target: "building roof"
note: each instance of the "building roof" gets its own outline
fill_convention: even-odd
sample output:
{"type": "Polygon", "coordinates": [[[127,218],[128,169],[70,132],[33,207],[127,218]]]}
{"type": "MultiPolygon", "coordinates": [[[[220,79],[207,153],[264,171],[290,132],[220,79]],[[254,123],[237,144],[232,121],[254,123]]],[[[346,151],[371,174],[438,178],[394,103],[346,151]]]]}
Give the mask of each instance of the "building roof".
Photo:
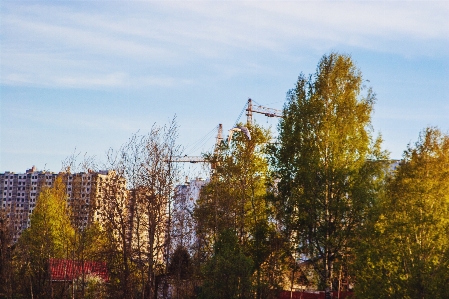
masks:
{"type": "Polygon", "coordinates": [[[105,281],[108,281],[109,279],[107,268],[105,262],[85,261],[78,261],[62,259],[50,259],[50,273],[52,281],[70,281],[78,278],[83,274],[94,274],[100,277],[105,281]]]}

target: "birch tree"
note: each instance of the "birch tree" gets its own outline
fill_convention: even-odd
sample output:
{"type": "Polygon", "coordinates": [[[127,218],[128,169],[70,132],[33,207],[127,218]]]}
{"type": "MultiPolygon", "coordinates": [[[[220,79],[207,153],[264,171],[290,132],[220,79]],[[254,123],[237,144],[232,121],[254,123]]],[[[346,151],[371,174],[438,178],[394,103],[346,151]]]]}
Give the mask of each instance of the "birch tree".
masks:
{"type": "Polygon", "coordinates": [[[199,233],[205,236],[206,241],[210,243],[209,249],[212,253],[213,242],[221,231],[232,229],[236,232],[240,243],[245,245],[251,236],[251,232],[259,222],[266,222],[268,217],[265,198],[266,188],[267,161],[263,150],[270,138],[269,132],[256,125],[247,125],[251,135],[251,141],[243,134],[234,134],[233,139],[229,144],[222,144],[221,153],[216,159],[217,168],[211,177],[211,181],[203,188],[194,213],[195,217],[198,222],[199,233]]]}
{"type": "Polygon", "coordinates": [[[372,135],[371,120],[375,96],[371,89],[365,87],[361,71],[355,65],[350,56],[334,53],[323,56],[318,65],[315,74],[308,76],[300,75],[294,89],[289,91],[284,109],[284,116],[279,125],[279,143],[271,149],[272,156],[271,163],[277,188],[277,195],[273,203],[277,208],[278,220],[282,223],[285,234],[290,238],[294,250],[298,251],[300,257],[312,262],[319,276],[321,289],[333,287],[332,283],[340,269],[334,269],[335,262],[344,260],[350,254],[351,242],[354,238],[358,227],[364,223],[368,211],[375,202],[377,181],[382,175],[381,169],[382,163],[373,163],[387,157],[380,147],[381,139],[374,139],[372,135]]]}
{"type": "Polygon", "coordinates": [[[366,234],[358,246],[356,267],[358,276],[356,287],[357,295],[364,298],[447,298],[449,290],[449,136],[441,133],[437,128],[427,128],[420,135],[418,142],[413,145],[409,145],[398,168],[388,180],[387,189],[377,217],[366,229],[366,234]]]}
{"type": "Polygon", "coordinates": [[[70,213],[67,203],[66,187],[59,176],[55,181],[53,187],[43,187],[40,193],[33,213],[30,218],[31,223],[30,227],[23,232],[17,246],[16,259],[19,273],[23,274],[23,290],[34,298],[50,298],[52,295],[52,291],[49,272],[49,258],[66,258],[72,250],[74,239],[74,230],[69,217],[70,213]]]}
{"type": "Polygon", "coordinates": [[[274,238],[276,230],[273,222],[269,221],[270,209],[267,199],[267,183],[268,163],[265,149],[271,138],[271,133],[256,124],[247,124],[247,128],[250,133],[250,139],[244,132],[233,135],[231,140],[222,144],[220,154],[214,158],[217,165],[209,183],[203,188],[194,213],[198,229],[198,235],[203,243],[203,250],[206,251],[206,256],[211,257],[214,253],[213,247],[218,237],[222,232],[230,230],[236,234],[238,241],[244,252],[253,262],[253,279],[257,298],[261,297],[263,287],[268,288],[273,287],[268,285],[268,278],[263,275],[262,268],[266,269],[270,267],[262,267],[272,252],[270,243],[274,238]]]}

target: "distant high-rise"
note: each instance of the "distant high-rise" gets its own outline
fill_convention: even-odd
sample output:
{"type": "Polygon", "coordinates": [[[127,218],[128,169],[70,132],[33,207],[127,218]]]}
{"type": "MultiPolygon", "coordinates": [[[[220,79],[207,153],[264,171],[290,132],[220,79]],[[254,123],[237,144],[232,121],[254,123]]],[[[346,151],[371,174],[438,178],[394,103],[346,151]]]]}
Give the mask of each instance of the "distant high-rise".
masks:
{"type": "Polygon", "coordinates": [[[209,181],[199,178],[189,181],[188,183],[187,178],[185,184],[176,186],[175,189],[175,195],[172,215],[171,234],[171,250],[175,250],[179,246],[187,248],[188,250],[192,250],[196,245],[197,241],[195,229],[195,223],[193,218],[193,214],[197,199],[199,199],[201,190],[209,181]]]}
{"type": "Polygon", "coordinates": [[[66,186],[68,204],[72,209],[72,220],[75,225],[82,229],[93,221],[98,220],[98,204],[94,203],[101,193],[101,182],[108,179],[111,174],[109,171],[92,171],[76,173],[57,173],[45,171],[37,171],[34,166],[23,173],[18,173],[10,172],[0,173],[0,198],[1,210],[13,230],[13,242],[17,241],[23,231],[30,226],[30,217],[35,207],[40,191],[45,187],[52,187],[57,176],[62,176],[63,181],[66,186]],[[91,208],[95,205],[95,209],[91,208]]]}

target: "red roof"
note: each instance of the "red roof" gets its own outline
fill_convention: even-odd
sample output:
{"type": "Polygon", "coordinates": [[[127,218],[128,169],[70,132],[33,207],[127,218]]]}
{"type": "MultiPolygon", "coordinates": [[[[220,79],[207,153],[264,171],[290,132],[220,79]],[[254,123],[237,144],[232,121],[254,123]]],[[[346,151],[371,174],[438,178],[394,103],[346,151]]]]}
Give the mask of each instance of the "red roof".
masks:
{"type": "Polygon", "coordinates": [[[94,274],[102,278],[103,280],[108,281],[109,278],[107,268],[105,262],[83,261],[77,261],[62,259],[50,259],[51,281],[66,281],[75,279],[79,278],[83,274],[94,274]]]}
{"type": "MultiPolygon", "coordinates": [[[[293,292],[287,291],[282,291],[278,294],[277,298],[280,299],[291,299],[289,298],[296,299],[325,299],[325,292],[323,291],[310,292],[294,291],[293,292]]],[[[350,291],[341,291],[340,294],[339,298],[346,299],[355,299],[354,293],[350,291]]],[[[337,298],[338,296],[338,292],[333,290],[332,295],[333,293],[332,298],[337,298]]]]}

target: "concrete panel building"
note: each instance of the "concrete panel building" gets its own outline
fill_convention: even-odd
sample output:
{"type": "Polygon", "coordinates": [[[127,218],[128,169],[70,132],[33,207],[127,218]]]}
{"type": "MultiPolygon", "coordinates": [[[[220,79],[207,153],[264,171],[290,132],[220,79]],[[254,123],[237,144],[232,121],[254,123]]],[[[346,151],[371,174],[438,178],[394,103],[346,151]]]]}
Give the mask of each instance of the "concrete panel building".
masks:
{"type": "Polygon", "coordinates": [[[72,173],[57,173],[46,171],[38,171],[34,166],[23,173],[16,173],[7,171],[0,174],[0,204],[1,212],[8,222],[13,232],[12,240],[16,243],[23,230],[30,226],[30,217],[36,206],[39,194],[44,187],[52,187],[57,176],[62,176],[67,192],[67,203],[72,209],[72,221],[78,227],[83,229],[93,221],[99,221],[98,213],[100,209],[97,198],[101,197],[101,182],[106,181],[113,174],[109,171],[92,171],[70,174],[72,173]]]}

